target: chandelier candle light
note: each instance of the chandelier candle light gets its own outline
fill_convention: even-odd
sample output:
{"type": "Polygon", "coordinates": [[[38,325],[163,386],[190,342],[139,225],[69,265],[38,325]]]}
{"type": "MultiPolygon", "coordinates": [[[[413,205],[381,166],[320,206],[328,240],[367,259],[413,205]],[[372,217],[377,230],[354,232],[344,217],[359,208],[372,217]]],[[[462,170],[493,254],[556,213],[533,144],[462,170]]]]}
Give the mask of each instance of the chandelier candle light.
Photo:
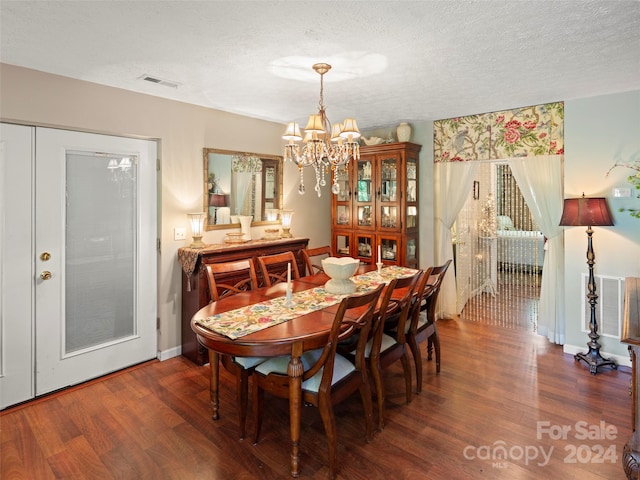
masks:
{"type": "Polygon", "coordinates": [[[313,68],[320,76],[320,97],[317,114],[311,114],[304,130],[304,141],[300,144],[303,139],[298,123],[290,122],[282,138],[289,141],[285,148],[284,157],[297,165],[300,175],[299,194],[305,194],[303,167],[313,167],[316,178],[315,192],[321,197],[321,187],[326,185],[325,175],[330,165],[333,179],[332,186],[332,193],[338,194],[340,190],[337,180],[337,171],[346,167],[352,158],[357,160],[360,156],[358,139],[361,135],[354,118],[346,118],[343,123],[331,126],[326,114],[326,110],[323,99],[323,76],[331,69],[331,65],[324,63],[313,64],[313,68]]]}

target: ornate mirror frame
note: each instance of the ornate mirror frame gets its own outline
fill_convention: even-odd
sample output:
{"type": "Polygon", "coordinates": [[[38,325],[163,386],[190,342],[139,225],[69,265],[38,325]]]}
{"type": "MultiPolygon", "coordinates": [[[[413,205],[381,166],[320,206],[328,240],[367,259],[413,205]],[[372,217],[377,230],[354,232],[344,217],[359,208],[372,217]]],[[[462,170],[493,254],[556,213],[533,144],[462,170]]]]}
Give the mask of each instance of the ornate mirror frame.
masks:
{"type": "Polygon", "coordinates": [[[203,211],[206,212],[205,230],[240,228],[240,223],[231,218],[237,215],[254,215],[252,226],[280,224],[279,219],[267,220],[267,211],[279,211],[283,205],[283,156],[216,149],[204,147],[203,152],[204,181],[203,190],[203,211]],[[238,185],[244,185],[245,189],[240,189],[238,185]],[[243,207],[237,208],[241,202],[243,207]]]}

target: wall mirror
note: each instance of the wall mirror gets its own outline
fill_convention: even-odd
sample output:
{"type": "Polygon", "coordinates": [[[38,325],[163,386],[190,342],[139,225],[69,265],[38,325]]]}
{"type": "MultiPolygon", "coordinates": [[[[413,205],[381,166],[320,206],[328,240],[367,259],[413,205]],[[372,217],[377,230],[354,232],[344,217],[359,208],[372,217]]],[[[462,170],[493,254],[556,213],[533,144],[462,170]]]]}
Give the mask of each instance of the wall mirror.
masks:
{"type": "Polygon", "coordinates": [[[282,207],[282,177],[283,157],[279,156],[205,148],[203,152],[204,168],[204,210],[207,214],[205,230],[241,228],[237,215],[253,216],[252,225],[278,224],[278,212],[282,207]]]}

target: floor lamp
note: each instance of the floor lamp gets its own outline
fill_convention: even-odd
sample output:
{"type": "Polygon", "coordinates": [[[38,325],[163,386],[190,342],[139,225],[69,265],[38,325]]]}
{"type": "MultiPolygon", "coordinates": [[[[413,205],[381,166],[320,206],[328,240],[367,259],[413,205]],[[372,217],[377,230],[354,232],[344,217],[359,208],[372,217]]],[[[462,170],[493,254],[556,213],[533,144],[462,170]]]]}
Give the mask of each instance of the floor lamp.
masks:
{"type": "Polygon", "coordinates": [[[580,353],[573,355],[576,361],[583,360],[589,365],[591,374],[595,375],[599,367],[608,365],[615,369],[617,368],[616,360],[605,359],[600,354],[600,349],[596,311],[597,298],[594,271],[595,257],[592,244],[593,226],[613,226],[613,221],[605,198],[587,198],[583,195],[579,198],[565,199],[560,226],[588,226],[586,232],[588,237],[587,254],[586,254],[589,271],[587,299],[590,305],[590,331],[589,335],[590,340],[587,345],[590,350],[586,353],[580,353]]]}

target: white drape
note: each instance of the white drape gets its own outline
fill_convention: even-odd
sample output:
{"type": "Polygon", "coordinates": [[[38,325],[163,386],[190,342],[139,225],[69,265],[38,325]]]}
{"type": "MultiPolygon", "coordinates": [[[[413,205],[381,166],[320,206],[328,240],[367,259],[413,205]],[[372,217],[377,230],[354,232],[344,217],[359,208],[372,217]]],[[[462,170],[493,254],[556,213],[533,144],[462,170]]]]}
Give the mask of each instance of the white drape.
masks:
{"type": "MultiPolygon", "coordinates": [[[[453,258],[452,236],[451,229],[472,187],[473,181],[479,166],[478,162],[469,161],[467,162],[440,162],[435,164],[436,192],[436,234],[437,242],[436,261],[437,265],[442,265],[448,260],[453,258]]],[[[455,276],[452,270],[444,279],[441,288],[438,305],[438,317],[452,318],[456,313],[456,291],[455,276]]]]}
{"type": "Polygon", "coordinates": [[[538,322],[538,333],[547,337],[552,343],[565,344],[564,297],[564,252],[563,231],[559,224],[563,206],[563,186],[562,172],[563,156],[537,156],[530,158],[514,158],[506,160],[536,223],[547,240],[542,274],[538,322]]]}
{"type": "Polygon", "coordinates": [[[250,190],[253,173],[251,172],[241,171],[243,172],[232,172],[232,181],[233,185],[232,190],[235,194],[234,214],[239,215],[247,215],[247,207],[246,209],[247,200],[250,196],[250,190]]]}

